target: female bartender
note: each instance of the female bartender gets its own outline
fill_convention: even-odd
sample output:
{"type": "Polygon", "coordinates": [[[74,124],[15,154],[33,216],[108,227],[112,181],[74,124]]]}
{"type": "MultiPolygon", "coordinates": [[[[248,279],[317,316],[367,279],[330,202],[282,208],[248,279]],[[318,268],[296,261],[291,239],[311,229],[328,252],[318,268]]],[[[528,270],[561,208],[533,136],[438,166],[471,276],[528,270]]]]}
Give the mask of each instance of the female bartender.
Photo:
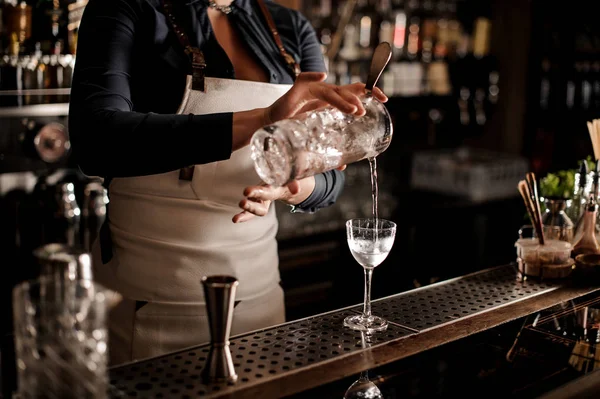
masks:
{"type": "MultiPolygon", "coordinates": [[[[72,87],[69,124],[75,159],[85,174],[103,177],[110,199],[107,221],[93,250],[95,280],[121,293],[125,299],[112,314],[109,323],[111,364],[154,356],[208,341],[209,335],[200,278],[205,275],[222,274],[237,276],[239,283],[232,335],[279,323],[285,320],[283,292],[280,288],[276,240],[277,220],[271,201],[281,200],[300,212],[312,212],[335,203],[342,189],[344,177],[340,169],[297,181],[280,188],[263,185],[255,172],[248,145],[252,134],[264,125],[330,104],[345,112],[363,116],[365,111],[358,98],[365,85],[336,86],[324,83],[324,63],[314,31],[301,13],[266,0],[89,0],[79,30],[77,59],[72,87]]],[[[375,93],[383,102],[386,98],[379,90],[375,93]]]]}

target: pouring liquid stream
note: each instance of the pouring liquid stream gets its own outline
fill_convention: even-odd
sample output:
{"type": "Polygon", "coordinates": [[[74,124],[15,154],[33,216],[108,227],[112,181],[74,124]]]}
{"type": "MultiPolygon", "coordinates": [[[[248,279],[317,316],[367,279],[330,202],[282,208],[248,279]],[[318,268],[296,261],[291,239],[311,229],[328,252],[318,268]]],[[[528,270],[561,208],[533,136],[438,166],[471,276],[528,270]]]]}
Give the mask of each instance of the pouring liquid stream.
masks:
{"type": "Polygon", "coordinates": [[[377,166],[376,157],[368,157],[370,168],[372,195],[372,209],[375,226],[374,244],[374,248],[379,248],[378,239],[378,194],[377,171],[377,166]]]}
{"type": "Polygon", "coordinates": [[[378,195],[377,172],[377,166],[376,157],[372,157],[368,159],[370,167],[371,182],[372,192],[372,200],[373,202],[372,207],[373,217],[376,224],[378,219],[378,195]]]}

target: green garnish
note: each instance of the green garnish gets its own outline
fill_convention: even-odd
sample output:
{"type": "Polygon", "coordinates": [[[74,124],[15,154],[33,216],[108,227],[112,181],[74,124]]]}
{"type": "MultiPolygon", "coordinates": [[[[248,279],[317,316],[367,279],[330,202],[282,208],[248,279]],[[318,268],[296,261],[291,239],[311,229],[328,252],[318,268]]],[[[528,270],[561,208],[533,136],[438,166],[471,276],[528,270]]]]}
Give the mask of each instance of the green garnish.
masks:
{"type": "MultiPolygon", "coordinates": [[[[573,196],[575,184],[575,175],[578,171],[578,169],[571,169],[567,170],[561,170],[553,173],[549,173],[540,180],[540,195],[544,197],[566,198],[567,199],[573,196]]],[[[586,160],[589,172],[595,170],[595,163],[589,156],[586,160]]]]}

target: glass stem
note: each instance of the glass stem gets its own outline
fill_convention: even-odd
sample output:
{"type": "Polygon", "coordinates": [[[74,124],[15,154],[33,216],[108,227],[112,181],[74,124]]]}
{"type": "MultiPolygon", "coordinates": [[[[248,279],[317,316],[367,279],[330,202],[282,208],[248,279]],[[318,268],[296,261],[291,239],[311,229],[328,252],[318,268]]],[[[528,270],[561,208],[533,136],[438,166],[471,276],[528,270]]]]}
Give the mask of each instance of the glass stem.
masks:
{"type": "Polygon", "coordinates": [[[372,278],[373,268],[364,268],[365,279],[364,300],[364,306],[363,315],[366,319],[371,317],[371,284],[372,278]]]}

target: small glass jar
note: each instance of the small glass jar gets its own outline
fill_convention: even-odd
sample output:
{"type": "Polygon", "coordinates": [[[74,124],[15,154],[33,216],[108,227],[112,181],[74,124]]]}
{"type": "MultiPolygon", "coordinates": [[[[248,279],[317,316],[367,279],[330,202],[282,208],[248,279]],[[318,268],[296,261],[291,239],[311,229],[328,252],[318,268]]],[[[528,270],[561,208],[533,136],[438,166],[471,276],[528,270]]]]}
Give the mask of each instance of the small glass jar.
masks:
{"type": "Polygon", "coordinates": [[[308,112],[291,119],[285,119],[259,129],[251,138],[251,150],[256,172],[265,183],[275,186],[282,186],[295,179],[301,179],[365,159],[375,157],[387,149],[390,145],[393,133],[392,119],[384,104],[372,97],[367,97],[362,100],[367,114],[360,117],[343,113],[334,107],[328,107],[315,111],[308,112]]]}
{"type": "Polygon", "coordinates": [[[563,198],[553,198],[551,197],[546,199],[547,207],[542,219],[545,238],[550,239],[555,239],[572,242],[574,234],[574,224],[565,211],[568,200],[563,198]]]}

